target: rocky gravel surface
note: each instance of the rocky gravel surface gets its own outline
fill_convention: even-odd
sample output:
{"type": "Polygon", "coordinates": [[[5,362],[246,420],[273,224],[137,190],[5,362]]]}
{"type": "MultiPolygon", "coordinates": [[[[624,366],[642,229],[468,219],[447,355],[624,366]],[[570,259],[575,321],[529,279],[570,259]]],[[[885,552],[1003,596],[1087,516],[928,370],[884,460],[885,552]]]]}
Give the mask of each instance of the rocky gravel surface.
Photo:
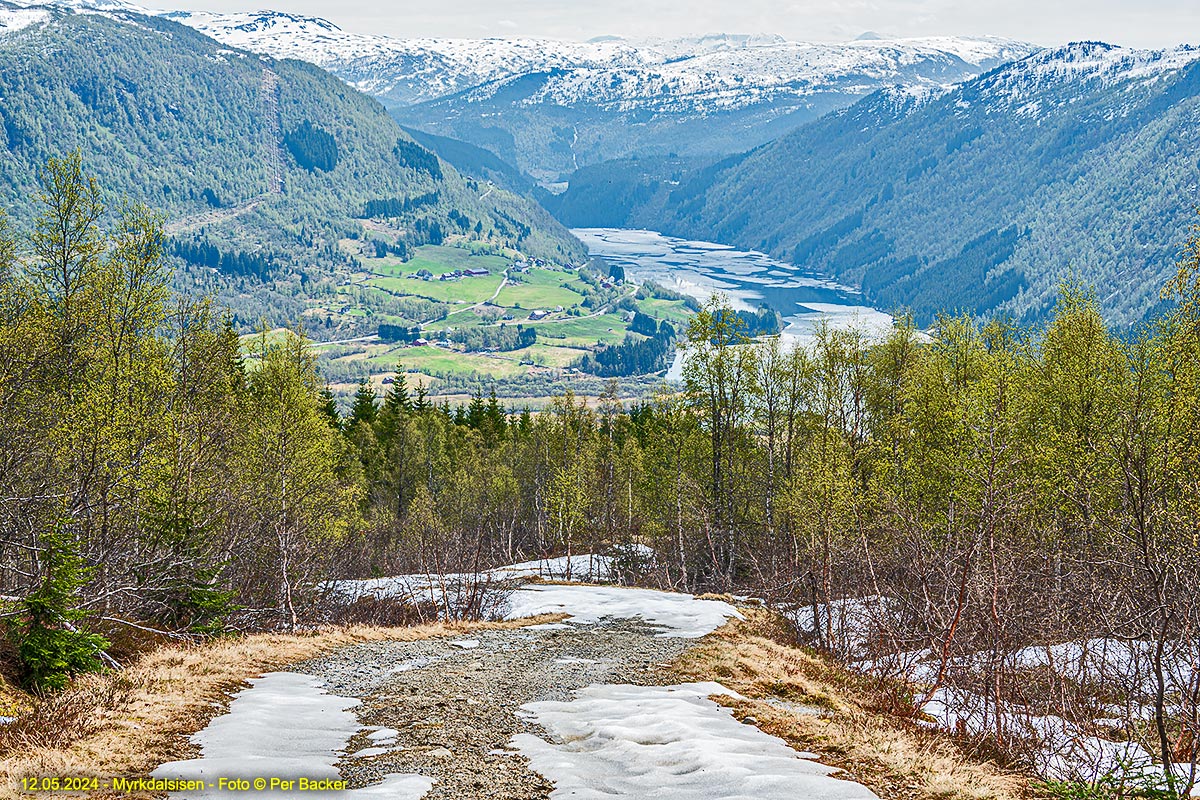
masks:
{"type": "Polygon", "coordinates": [[[356,646],[298,665],[292,669],[321,677],[331,693],[362,699],[357,716],[366,728],[354,737],[338,768],[353,788],[373,784],[392,773],[418,773],[436,779],[429,800],[532,800],[549,797],[554,785],[529,768],[527,760],[508,745],[514,734],[525,732],[544,737],[546,732],[524,718],[519,706],[532,701],[569,700],[574,690],[594,683],[664,685],[676,682],[668,665],[695,641],[655,636],[657,630],[634,621],[613,621],[589,626],[552,624],[512,630],[479,632],[456,639],[373,643],[356,646]]]}

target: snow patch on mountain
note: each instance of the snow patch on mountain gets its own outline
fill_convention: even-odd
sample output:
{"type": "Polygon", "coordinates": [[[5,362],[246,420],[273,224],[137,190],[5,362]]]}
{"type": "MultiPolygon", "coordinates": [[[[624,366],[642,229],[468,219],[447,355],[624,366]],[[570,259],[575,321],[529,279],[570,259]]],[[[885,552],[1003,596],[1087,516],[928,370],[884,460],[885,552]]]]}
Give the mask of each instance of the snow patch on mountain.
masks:
{"type": "Polygon", "coordinates": [[[33,25],[40,25],[50,20],[49,12],[41,9],[19,8],[6,8],[0,7],[0,36],[23,30],[33,25]]]}
{"type": "Polygon", "coordinates": [[[1000,39],[964,39],[938,38],[889,41],[869,40],[838,44],[820,44],[784,41],[737,47],[714,48],[689,56],[665,60],[660,66],[634,68],[579,69],[549,78],[543,90],[530,98],[528,102],[549,102],[560,105],[589,103],[619,111],[640,107],[663,111],[728,110],[772,101],[780,97],[795,97],[834,92],[862,95],[886,86],[912,87],[924,93],[975,75],[983,68],[1030,53],[1030,47],[1000,39]]]}
{"type": "Polygon", "coordinates": [[[121,0],[8,0],[0,4],[0,9],[7,7],[16,7],[40,11],[44,13],[49,9],[57,9],[71,11],[77,13],[118,12],[151,15],[155,13],[143,7],[121,0]]]}
{"type": "Polygon", "coordinates": [[[510,80],[531,74],[546,75],[545,81],[524,103],[591,104],[618,110],[637,108],[679,111],[727,110],[771,101],[780,96],[802,96],[831,91],[864,94],[886,85],[941,86],[1036,51],[1032,45],[997,37],[861,40],[839,44],[792,42],[775,35],[716,34],[678,39],[605,37],[584,43],[531,38],[489,39],[396,38],[347,32],[324,19],[272,12],[219,14],[176,10],[165,15],[230,45],[275,57],[305,60],[329,70],[363,91],[402,103],[419,103],[473,90],[470,100],[486,99],[505,89],[510,80]]]}
{"type": "Polygon", "coordinates": [[[1058,101],[1068,102],[1083,91],[1092,91],[1125,82],[1154,82],[1185,68],[1200,59],[1200,48],[1189,45],[1163,50],[1143,50],[1093,42],[1082,42],[1039,53],[981,80],[978,85],[978,97],[991,105],[1026,116],[1036,116],[1047,107],[1047,89],[1056,89],[1058,101]]]}

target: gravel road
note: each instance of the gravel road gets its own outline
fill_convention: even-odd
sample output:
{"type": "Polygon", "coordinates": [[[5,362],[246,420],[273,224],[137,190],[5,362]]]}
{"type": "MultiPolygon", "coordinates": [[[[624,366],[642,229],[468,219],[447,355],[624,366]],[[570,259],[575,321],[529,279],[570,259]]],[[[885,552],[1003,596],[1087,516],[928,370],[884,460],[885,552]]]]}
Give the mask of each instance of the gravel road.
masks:
{"type": "Polygon", "coordinates": [[[667,666],[695,641],[655,636],[657,630],[633,621],[614,621],[591,626],[553,625],[503,631],[481,632],[457,639],[363,644],[297,665],[293,670],[321,677],[331,693],[363,700],[356,712],[367,729],[356,735],[339,767],[352,788],[375,783],[390,773],[418,773],[437,779],[428,800],[532,800],[549,797],[554,785],[530,769],[525,758],[508,747],[513,734],[525,732],[545,737],[545,731],[523,718],[519,706],[530,701],[570,699],[573,690],[595,683],[665,685],[677,682],[667,666]]]}

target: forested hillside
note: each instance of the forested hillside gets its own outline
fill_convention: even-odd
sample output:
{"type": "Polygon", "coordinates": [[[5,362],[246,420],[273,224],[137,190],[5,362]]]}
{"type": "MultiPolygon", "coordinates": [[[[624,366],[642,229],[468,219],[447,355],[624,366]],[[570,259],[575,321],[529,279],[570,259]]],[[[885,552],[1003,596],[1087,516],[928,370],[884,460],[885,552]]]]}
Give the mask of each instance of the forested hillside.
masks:
{"type": "MultiPolygon", "coordinates": [[[[1200,226],[1166,291],[1174,311],[1124,339],[1106,327],[1093,296],[1067,285],[1048,323],[1037,328],[943,316],[927,338],[905,320],[883,341],[825,327],[809,348],[749,339],[746,325],[767,322],[712,299],[687,324],[682,391],[627,408],[610,390],[592,408],[566,392],[541,414],[513,414],[480,394],[465,407],[436,406],[401,376],[382,399],[364,382],[344,419],[333,408],[304,337],[261,335],[244,355],[236,333],[208,301],[170,297],[161,218],[129,204],[112,220],[77,155],[48,163],[31,230],[0,222],[0,563],[0,613],[22,681],[41,692],[61,687],[72,675],[118,664],[143,636],[187,638],[223,630],[290,628],[326,621],[484,614],[495,586],[485,567],[555,553],[611,551],[624,578],[683,590],[753,591],[792,613],[797,631],[827,653],[923,687],[893,700],[919,716],[933,704],[962,720],[958,734],[1054,777],[1057,763],[1118,772],[1165,797],[1187,797],[1191,779],[1124,766],[1111,752],[1117,745],[1154,763],[1195,764],[1200,745],[1188,732],[1200,695],[1191,667],[1198,657],[1197,428],[1200,423],[1200,226]],[[460,602],[441,608],[370,601],[349,605],[328,579],[418,573],[451,582],[460,602]],[[1039,646],[1099,642],[1129,656],[1084,674],[1038,668],[1039,646]]],[[[663,333],[654,319],[635,317],[636,331],[663,333]]]]}
{"type": "Polygon", "coordinates": [[[166,213],[174,252],[187,258],[207,246],[221,250],[215,257],[189,259],[194,267],[181,276],[178,289],[215,291],[244,330],[264,317],[279,325],[300,319],[306,295],[332,290],[341,279],[333,270],[353,265],[359,239],[374,238],[403,252],[440,236],[461,236],[497,247],[513,247],[537,257],[565,261],[582,258],[582,248],[534,202],[464,179],[404,133],[378,103],[311,65],[232,50],[176,22],[124,12],[76,13],[64,6],[15,10],[0,5],[0,11],[21,20],[0,37],[0,196],[15,218],[28,222],[34,211],[38,169],[50,157],[77,150],[107,190],[149,204],[166,213]]]}
{"type": "Polygon", "coordinates": [[[554,207],[570,225],[623,225],[754,248],[839,280],[861,284],[868,299],[883,309],[911,309],[923,325],[942,309],[1009,313],[1024,319],[1042,319],[1051,311],[1059,282],[1073,276],[1094,287],[1105,318],[1122,325],[1146,318],[1158,308],[1157,289],[1173,268],[1189,216],[1199,200],[1200,51],[1188,47],[1154,53],[1085,42],[1037,54],[938,95],[883,91],[750,153],[703,167],[659,161],[615,163],[581,171],[554,207]]]}

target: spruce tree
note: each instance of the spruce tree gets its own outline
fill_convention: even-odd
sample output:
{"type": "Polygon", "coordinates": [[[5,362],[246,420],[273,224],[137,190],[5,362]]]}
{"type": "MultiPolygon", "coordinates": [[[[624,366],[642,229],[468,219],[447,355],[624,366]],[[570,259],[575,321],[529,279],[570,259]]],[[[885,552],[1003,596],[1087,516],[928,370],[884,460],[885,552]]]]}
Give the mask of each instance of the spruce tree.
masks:
{"type": "Polygon", "coordinates": [[[360,383],[356,392],[348,424],[351,427],[361,422],[371,426],[375,423],[378,413],[377,396],[374,390],[364,378],[360,383]]]}
{"type": "Polygon", "coordinates": [[[327,385],[320,390],[320,409],[322,413],[328,420],[331,426],[336,429],[340,428],[342,421],[338,411],[335,397],[332,391],[327,385]]]}
{"type": "Polygon", "coordinates": [[[416,393],[416,398],[413,404],[413,408],[416,413],[422,414],[430,409],[431,407],[428,401],[427,390],[423,381],[419,381],[416,393]]]}
{"type": "Polygon", "coordinates": [[[507,431],[507,418],[505,413],[498,402],[494,386],[489,393],[489,398],[483,412],[483,417],[481,428],[489,445],[493,445],[505,438],[507,431]]]}
{"type": "Polygon", "coordinates": [[[479,430],[484,422],[486,414],[486,406],[483,399],[481,390],[476,390],[469,404],[466,415],[466,424],[473,429],[479,430]]]}
{"type": "Polygon", "coordinates": [[[391,408],[395,414],[401,412],[406,413],[412,411],[412,401],[407,390],[406,379],[404,374],[400,372],[397,376],[385,401],[385,408],[391,408]]]}
{"type": "Polygon", "coordinates": [[[8,632],[15,645],[24,673],[23,680],[28,689],[38,692],[63,689],[73,675],[102,669],[100,654],[109,643],[101,636],[89,632],[80,624],[87,614],[78,607],[80,588],[86,583],[90,570],[86,567],[75,543],[68,534],[57,526],[41,536],[42,583],[20,602],[18,615],[8,622],[8,632]]]}

